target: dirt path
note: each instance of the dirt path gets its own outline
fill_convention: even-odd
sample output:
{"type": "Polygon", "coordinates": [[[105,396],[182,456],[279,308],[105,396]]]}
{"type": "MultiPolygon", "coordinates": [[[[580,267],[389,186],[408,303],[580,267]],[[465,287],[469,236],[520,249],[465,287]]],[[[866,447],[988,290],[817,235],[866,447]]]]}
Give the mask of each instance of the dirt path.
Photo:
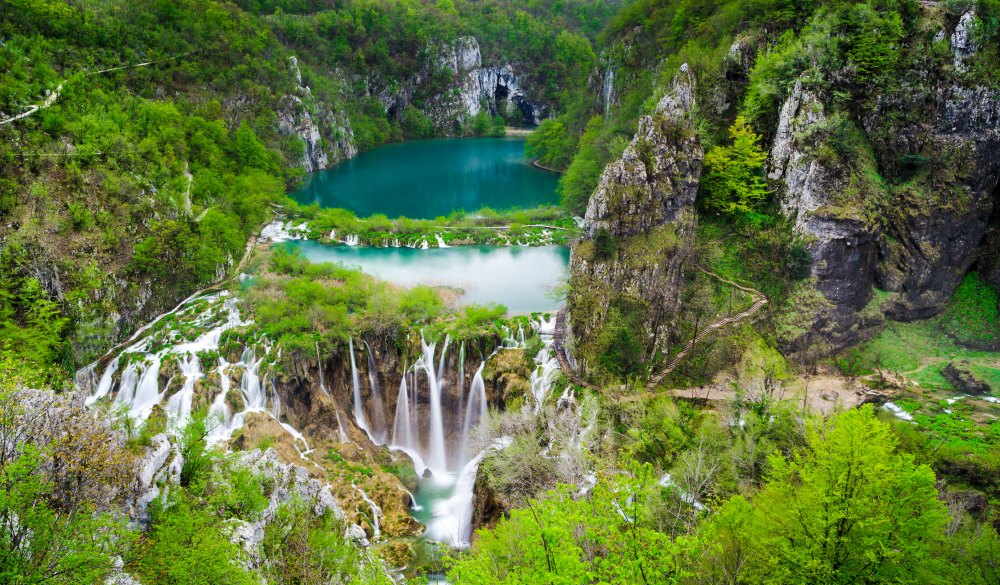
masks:
{"type": "Polygon", "coordinates": [[[532,165],[539,169],[553,173],[558,174],[563,174],[563,172],[553,168],[547,167],[539,163],[537,158],[532,161],[532,165]]]}

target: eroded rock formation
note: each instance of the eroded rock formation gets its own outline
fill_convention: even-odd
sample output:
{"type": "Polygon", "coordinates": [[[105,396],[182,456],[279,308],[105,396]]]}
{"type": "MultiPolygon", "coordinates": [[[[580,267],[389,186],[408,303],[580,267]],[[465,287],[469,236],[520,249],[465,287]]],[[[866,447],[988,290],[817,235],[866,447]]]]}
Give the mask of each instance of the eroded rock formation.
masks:
{"type": "Polygon", "coordinates": [[[608,164],[587,207],[585,225],[589,237],[574,246],[571,264],[572,290],[587,294],[570,294],[569,303],[574,333],[585,343],[595,338],[615,303],[639,303],[645,312],[649,349],[655,351],[669,336],[672,315],[677,308],[685,260],[692,246],[696,221],[694,207],[704,154],[694,122],[694,76],[685,64],[677,74],[670,90],[659,102],[654,113],[640,120],[637,132],[620,159],[608,164]]]}

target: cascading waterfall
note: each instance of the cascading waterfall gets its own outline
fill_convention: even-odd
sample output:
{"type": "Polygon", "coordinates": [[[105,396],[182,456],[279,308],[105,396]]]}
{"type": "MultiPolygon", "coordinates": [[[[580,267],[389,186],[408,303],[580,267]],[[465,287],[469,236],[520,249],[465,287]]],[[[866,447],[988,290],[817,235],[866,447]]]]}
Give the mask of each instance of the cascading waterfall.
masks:
{"type": "MultiPolygon", "coordinates": [[[[464,386],[464,345],[459,348],[457,398],[445,414],[442,396],[451,378],[444,375],[450,338],[445,338],[440,355],[436,355],[437,344],[421,339],[421,356],[412,368],[406,368],[398,390],[391,448],[407,453],[412,458],[423,487],[412,510],[427,526],[426,537],[456,547],[467,547],[471,533],[473,493],[478,466],[489,450],[503,448],[509,444],[510,438],[500,438],[471,458],[467,454],[472,431],[486,419],[488,411],[486,387],[483,375],[487,363],[498,350],[524,348],[526,336],[523,326],[514,331],[507,330],[502,346],[478,365],[466,394],[464,386]],[[419,419],[420,404],[417,398],[417,381],[422,377],[427,378],[429,417],[422,426],[419,419]],[[447,457],[444,433],[444,424],[452,424],[456,430],[454,451],[447,457]],[[432,493],[449,495],[436,499],[421,499],[424,487],[432,493]],[[426,429],[430,436],[425,444],[417,436],[419,429],[426,429]],[[431,475],[424,475],[429,468],[431,475]]],[[[533,410],[536,414],[549,394],[558,364],[551,351],[553,320],[534,324],[542,337],[544,346],[535,357],[535,367],[531,379],[531,393],[536,403],[533,410]]],[[[456,393],[449,390],[448,395],[454,397],[456,393]]]]}
{"type": "Polygon", "coordinates": [[[461,456],[464,457],[468,446],[469,434],[472,428],[484,421],[487,413],[487,398],[485,389],[485,385],[482,375],[486,360],[479,367],[475,374],[470,388],[469,397],[466,410],[462,432],[461,447],[461,456]]]}
{"type": "Polygon", "coordinates": [[[111,391],[114,380],[114,375],[118,370],[120,357],[114,357],[102,375],[95,391],[85,399],[85,405],[90,406],[105,396],[111,391]]]}
{"type": "MultiPolygon", "coordinates": [[[[207,331],[192,341],[184,341],[178,330],[168,327],[158,330],[152,326],[166,315],[143,328],[128,342],[132,344],[108,363],[95,387],[92,380],[99,364],[93,364],[81,371],[79,389],[91,392],[84,402],[93,405],[112,395],[114,403],[127,411],[127,415],[138,424],[144,422],[156,406],[162,404],[171,424],[172,432],[180,429],[191,416],[193,400],[198,388],[198,382],[206,377],[199,356],[207,352],[218,351],[222,335],[226,330],[249,324],[241,319],[235,300],[226,291],[217,294],[190,298],[181,303],[171,314],[188,325],[207,331]],[[181,388],[164,402],[166,391],[171,385],[169,380],[160,388],[161,366],[168,357],[173,358],[182,377],[181,388]],[[151,347],[159,347],[159,351],[151,352],[151,347]]],[[[300,432],[280,420],[280,403],[275,392],[271,399],[271,410],[267,408],[268,397],[259,370],[271,347],[265,345],[263,355],[257,358],[255,346],[245,346],[239,362],[231,364],[220,356],[215,372],[219,377],[219,391],[209,406],[210,428],[207,440],[211,445],[228,441],[234,431],[243,426],[246,414],[256,412],[268,413],[292,436],[295,447],[303,456],[309,453],[309,446],[300,432]],[[241,370],[240,388],[245,409],[233,415],[227,401],[231,371],[241,370]]]]}
{"type": "Polygon", "coordinates": [[[382,513],[381,508],[359,487],[353,486],[356,491],[358,491],[361,496],[363,501],[369,506],[371,513],[371,517],[373,532],[373,538],[378,538],[381,534],[379,519],[382,513]]]}
{"type": "Polygon", "coordinates": [[[394,447],[398,447],[406,451],[415,453],[419,450],[414,438],[411,423],[411,410],[407,380],[406,368],[404,369],[399,388],[393,430],[392,443],[394,447]]]}
{"type": "Polygon", "coordinates": [[[362,402],[360,377],[356,363],[353,345],[353,338],[349,339],[349,348],[352,382],[353,413],[358,427],[362,429],[373,443],[377,444],[364,413],[364,407],[362,402]]]}
{"type": "Polygon", "coordinates": [[[371,392],[372,429],[375,445],[382,445],[386,443],[388,433],[385,418],[385,409],[380,387],[378,380],[378,374],[372,350],[367,341],[364,342],[367,350],[368,374],[371,392]]]}
{"type": "MultiPolygon", "coordinates": [[[[441,387],[439,378],[434,366],[435,343],[428,344],[422,337],[421,342],[423,354],[418,364],[424,371],[428,380],[430,409],[429,434],[429,455],[426,463],[434,474],[447,474],[447,460],[445,448],[444,425],[441,400],[441,387]]],[[[441,363],[443,364],[450,338],[446,338],[441,357],[441,363]]]]}
{"type": "Polygon", "coordinates": [[[203,377],[201,370],[199,357],[195,355],[188,355],[179,361],[179,366],[184,377],[184,382],[181,390],[172,395],[168,400],[166,410],[173,420],[181,424],[190,417],[196,381],[203,377]]]}

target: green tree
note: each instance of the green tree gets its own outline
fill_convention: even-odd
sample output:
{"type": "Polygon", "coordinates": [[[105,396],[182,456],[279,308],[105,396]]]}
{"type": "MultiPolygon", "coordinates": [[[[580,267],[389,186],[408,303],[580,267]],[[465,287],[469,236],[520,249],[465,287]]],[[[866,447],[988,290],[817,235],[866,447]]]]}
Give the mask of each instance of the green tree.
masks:
{"type": "Polygon", "coordinates": [[[319,517],[313,515],[311,503],[295,498],[279,508],[265,530],[262,550],[269,563],[265,573],[269,582],[284,585],[315,583],[350,583],[358,585],[388,585],[392,583],[381,570],[380,564],[345,538],[343,521],[337,520],[330,511],[319,517]]]}
{"type": "Polygon", "coordinates": [[[127,561],[127,569],[144,582],[162,585],[249,585],[257,583],[238,562],[241,554],[240,547],[230,541],[221,529],[223,525],[209,510],[188,499],[188,493],[172,491],[170,497],[154,500],[150,505],[151,528],[138,549],[127,561]]]}
{"type": "Polygon", "coordinates": [[[564,485],[502,519],[494,529],[481,529],[470,553],[454,560],[448,576],[453,583],[514,585],[543,584],[674,584],[691,575],[689,557],[698,549],[697,540],[687,537],[673,538],[656,530],[652,523],[649,504],[661,491],[650,465],[633,464],[627,473],[601,478],[587,497],[575,497],[576,487],[564,485]]]}
{"type": "MultiPolygon", "coordinates": [[[[935,583],[941,567],[933,552],[942,538],[947,514],[937,495],[934,472],[925,465],[917,465],[911,455],[896,452],[897,441],[890,427],[877,419],[870,405],[823,420],[815,420],[808,425],[805,449],[790,460],[778,455],[771,458],[771,478],[754,499],[745,544],[750,547],[750,558],[746,565],[750,583],[787,584],[823,584],[935,583]]],[[[739,500],[733,500],[726,507],[742,505],[739,500]]]]}
{"type": "Polygon", "coordinates": [[[763,178],[763,165],[767,157],[766,152],[759,146],[760,136],[754,132],[744,117],[739,116],[728,130],[733,143],[728,146],[715,146],[704,158],[705,170],[701,180],[704,204],[710,209],[722,214],[751,216],[755,214],[768,195],[768,190],[763,178]]]}
{"type": "Polygon", "coordinates": [[[105,427],[88,411],[52,394],[36,391],[0,391],[0,494],[0,584],[49,583],[71,585],[81,583],[101,583],[108,577],[114,565],[114,556],[128,550],[134,538],[121,507],[132,493],[131,489],[137,470],[130,452],[124,449],[122,438],[105,427]]]}

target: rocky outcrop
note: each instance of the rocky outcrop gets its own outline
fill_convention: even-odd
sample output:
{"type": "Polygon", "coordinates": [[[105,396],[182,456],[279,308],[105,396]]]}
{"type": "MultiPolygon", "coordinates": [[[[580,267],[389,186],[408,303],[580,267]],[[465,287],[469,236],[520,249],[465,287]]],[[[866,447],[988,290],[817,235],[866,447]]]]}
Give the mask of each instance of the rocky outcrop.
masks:
{"type": "Polygon", "coordinates": [[[509,62],[494,66],[485,66],[478,41],[473,36],[457,38],[453,43],[427,48],[432,55],[428,60],[429,64],[410,78],[401,80],[387,80],[372,76],[367,79],[368,93],[380,101],[389,115],[400,118],[407,107],[417,103],[433,123],[437,132],[445,134],[457,134],[466,122],[484,110],[493,116],[501,114],[508,118],[519,118],[526,125],[538,125],[549,109],[532,96],[527,84],[517,72],[517,65],[509,62]]]}
{"type": "Polygon", "coordinates": [[[628,236],[646,232],[655,227],[676,220],[680,211],[691,208],[696,198],[704,151],[699,141],[693,118],[694,96],[694,76],[685,64],[675,79],[672,90],[660,100],[653,115],[642,117],[637,132],[619,160],[611,162],[603,172],[597,188],[589,201],[585,217],[586,229],[592,238],[599,230],[607,230],[612,236],[628,236]]]}
{"type": "Polygon", "coordinates": [[[694,76],[685,64],[677,74],[670,90],[659,102],[653,114],[641,118],[636,134],[619,159],[607,165],[589,202],[584,222],[588,237],[574,246],[571,261],[571,293],[568,302],[575,336],[584,344],[593,342],[599,334],[611,308],[617,304],[637,306],[642,313],[648,339],[647,350],[651,353],[663,348],[670,336],[681,290],[684,264],[691,251],[696,221],[694,207],[704,154],[694,122],[695,96],[694,76]]]}
{"type": "Polygon", "coordinates": [[[287,135],[296,135],[303,141],[303,152],[301,165],[307,173],[325,169],[343,160],[351,158],[357,154],[352,128],[346,114],[340,110],[336,112],[314,98],[310,88],[303,85],[301,72],[297,60],[294,56],[289,58],[289,67],[296,84],[295,93],[287,95],[281,100],[277,109],[278,128],[281,133],[287,135]]]}
{"type": "Polygon", "coordinates": [[[951,363],[941,370],[942,376],[958,391],[966,394],[975,395],[989,395],[991,391],[990,385],[979,379],[971,372],[961,365],[955,363],[951,363]]]}
{"type": "MultiPolygon", "coordinates": [[[[892,191],[892,198],[876,210],[886,227],[877,275],[879,287],[899,293],[887,313],[894,319],[907,320],[927,318],[939,312],[967,271],[982,257],[988,262],[992,254],[988,230],[991,215],[997,204],[997,187],[1000,176],[1000,92],[985,86],[968,85],[954,75],[936,71],[915,71],[906,77],[914,81],[903,84],[903,91],[878,99],[877,106],[861,119],[885,173],[901,177],[908,172],[926,175],[926,179],[904,181],[892,191]],[[897,128],[888,128],[887,120],[902,119],[897,128]]],[[[974,12],[967,12],[960,18],[951,38],[957,68],[974,56],[976,48],[969,31],[975,20],[974,12]]]]}
{"type": "Polygon", "coordinates": [[[976,42],[974,35],[974,29],[976,18],[975,10],[970,10],[961,15],[955,29],[950,38],[952,50],[954,54],[953,64],[956,70],[963,72],[967,69],[966,61],[975,54],[977,49],[976,42]]]}
{"type": "MultiPolygon", "coordinates": [[[[799,80],[781,109],[777,131],[767,164],[767,177],[781,186],[780,201],[782,208],[794,221],[794,230],[805,242],[811,258],[811,286],[821,293],[826,301],[818,310],[802,316],[810,321],[788,333],[783,341],[789,350],[796,353],[821,345],[824,352],[835,351],[862,340],[875,324],[863,321],[861,312],[871,299],[874,282],[878,232],[865,218],[863,207],[865,192],[856,186],[861,180],[853,162],[820,155],[820,149],[826,147],[833,122],[826,113],[823,102],[799,80]]],[[[790,311],[800,311],[800,304],[792,302],[790,311]]]]}

